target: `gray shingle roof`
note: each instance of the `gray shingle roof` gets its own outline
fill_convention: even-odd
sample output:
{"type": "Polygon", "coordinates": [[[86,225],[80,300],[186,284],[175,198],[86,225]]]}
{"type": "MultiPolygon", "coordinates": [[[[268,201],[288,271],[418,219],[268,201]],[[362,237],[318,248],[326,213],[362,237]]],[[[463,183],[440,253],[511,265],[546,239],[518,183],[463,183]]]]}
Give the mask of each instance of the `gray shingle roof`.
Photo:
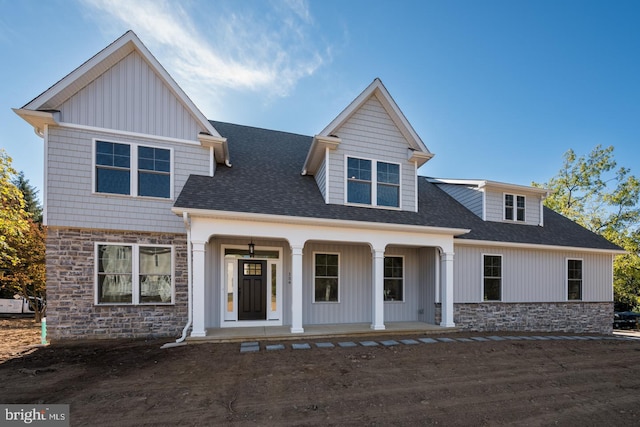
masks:
{"type": "Polygon", "coordinates": [[[214,177],[194,175],[190,176],[175,203],[177,208],[256,213],[289,216],[424,226],[471,229],[471,232],[458,238],[499,242],[522,243],[614,250],[620,249],[606,240],[545,207],[545,227],[483,221],[435,185],[420,177],[418,190],[419,202],[418,212],[410,212],[361,207],[326,204],[313,176],[301,176],[301,169],[313,137],[220,122],[211,122],[220,134],[228,139],[232,168],[219,165],[214,177]]]}

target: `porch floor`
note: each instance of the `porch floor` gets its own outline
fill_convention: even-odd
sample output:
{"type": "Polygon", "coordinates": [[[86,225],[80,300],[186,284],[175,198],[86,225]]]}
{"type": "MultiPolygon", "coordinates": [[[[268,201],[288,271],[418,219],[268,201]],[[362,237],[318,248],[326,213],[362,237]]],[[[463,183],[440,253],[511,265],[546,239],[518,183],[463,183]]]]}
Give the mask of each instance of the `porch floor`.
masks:
{"type": "Polygon", "coordinates": [[[305,325],[303,333],[290,333],[290,326],[245,327],[229,328],[208,328],[206,337],[188,337],[187,341],[194,343],[207,342],[236,342],[258,340],[264,341],[279,340],[298,340],[302,338],[309,338],[313,339],[355,336],[366,336],[403,335],[408,334],[425,335],[456,332],[460,329],[453,327],[446,327],[420,322],[390,322],[385,324],[386,330],[372,330],[369,323],[339,324],[315,325],[305,325]]]}

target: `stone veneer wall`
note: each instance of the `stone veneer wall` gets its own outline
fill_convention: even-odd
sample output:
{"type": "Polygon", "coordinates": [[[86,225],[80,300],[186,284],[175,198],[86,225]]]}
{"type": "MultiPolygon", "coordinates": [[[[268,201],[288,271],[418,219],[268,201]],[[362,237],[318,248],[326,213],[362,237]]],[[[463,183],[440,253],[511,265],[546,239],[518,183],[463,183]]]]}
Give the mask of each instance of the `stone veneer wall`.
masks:
{"type": "Polygon", "coordinates": [[[46,246],[47,290],[47,329],[50,340],[98,338],[139,338],[143,337],[180,336],[187,320],[188,286],[186,234],[170,234],[108,231],[98,230],[48,228],[46,246]],[[94,304],[95,242],[118,243],[157,244],[174,245],[175,305],[121,305],[103,306],[94,304]]]}
{"type": "MultiPolygon", "coordinates": [[[[589,333],[611,334],[613,330],[613,302],[559,302],[554,303],[544,302],[540,303],[454,303],[454,324],[462,330],[477,331],[519,331],[589,333]]],[[[436,325],[441,322],[441,305],[436,303],[436,325]]]]}

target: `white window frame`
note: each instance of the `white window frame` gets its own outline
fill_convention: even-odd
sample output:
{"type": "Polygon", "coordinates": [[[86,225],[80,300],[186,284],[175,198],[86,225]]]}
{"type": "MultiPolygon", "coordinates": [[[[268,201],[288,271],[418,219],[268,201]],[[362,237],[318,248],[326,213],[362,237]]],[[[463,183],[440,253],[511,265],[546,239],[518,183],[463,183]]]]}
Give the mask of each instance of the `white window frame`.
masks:
{"type": "MultiPolygon", "coordinates": [[[[403,184],[402,186],[403,177],[402,164],[398,162],[379,160],[347,154],[344,154],[344,204],[352,206],[360,206],[375,207],[381,209],[402,210],[402,194],[403,184]],[[348,171],[348,162],[349,158],[361,160],[367,160],[371,162],[371,204],[357,203],[348,201],[348,184],[349,180],[348,171]],[[378,205],[377,200],[377,189],[378,185],[377,168],[378,162],[390,164],[398,165],[399,169],[398,200],[398,206],[392,206],[378,205]]],[[[385,183],[380,183],[384,185],[392,185],[385,183]]]]}
{"type": "Polygon", "coordinates": [[[480,288],[481,292],[480,297],[480,301],[484,303],[492,303],[503,302],[504,286],[504,258],[503,254],[491,253],[481,253],[481,286],[480,288]],[[500,295],[500,300],[485,300],[484,297],[485,278],[488,277],[484,275],[485,263],[485,256],[492,256],[501,258],[500,295]]]}
{"type": "Polygon", "coordinates": [[[175,247],[172,245],[131,243],[121,242],[95,242],[94,247],[94,304],[101,306],[110,306],[114,305],[119,306],[136,306],[175,305],[175,247]],[[115,302],[99,302],[99,288],[98,284],[99,278],[99,246],[127,246],[132,248],[132,302],[115,302]],[[171,248],[171,302],[154,302],[148,303],[140,302],[140,257],[140,247],[146,247],[171,248]]]}
{"type": "Polygon", "coordinates": [[[503,209],[502,210],[503,220],[505,221],[521,223],[525,223],[527,218],[526,210],[526,196],[521,194],[509,193],[504,192],[502,199],[502,205],[503,209]],[[508,195],[512,196],[514,204],[512,208],[513,210],[513,219],[506,219],[506,196],[508,195]],[[524,207],[522,208],[523,216],[523,220],[518,220],[518,210],[519,210],[517,202],[518,197],[522,197],[524,200],[524,207]]]}
{"type": "Polygon", "coordinates": [[[136,198],[159,200],[170,201],[174,201],[174,152],[173,147],[162,146],[157,144],[116,140],[112,140],[107,138],[92,138],[92,195],[115,197],[136,198]],[[129,169],[130,177],[130,189],[129,194],[123,194],[100,192],[96,191],[96,169],[98,166],[96,163],[96,150],[97,142],[103,142],[116,144],[129,145],[130,149],[130,165],[129,169]],[[170,179],[169,183],[170,189],[169,198],[150,196],[142,196],[138,195],[138,147],[156,148],[170,151],[170,179]]]}
{"type": "Polygon", "coordinates": [[[313,258],[312,283],[312,303],[317,304],[339,304],[341,301],[341,276],[342,272],[341,257],[341,252],[319,251],[314,251],[312,254],[313,258]],[[338,257],[338,284],[337,301],[316,301],[315,295],[316,273],[316,254],[337,255],[338,257]]]}
{"type": "MultiPolygon", "coordinates": [[[[397,300],[389,301],[385,300],[384,303],[387,304],[405,303],[406,299],[406,282],[405,278],[406,274],[406,261],[404,255],[385,255],[384,258],[402,258],[402,294],[403,298],[401,300],[397,300]]],[[[384,289],[384,280],[389,279],[397,279],[399,278],[389,277],[385,276],[383,272],[383,291],[384,289]]]]}
{"type": "Polygon", "coordinates": [[[567,257],[565,260],[565,292],[566,300],[570,302],[571,301],[584,301],[584,259],[582,258],[567,257]],[[581,269],[580,290],[580,299],[569,299],[569,261],[581,261],[581,269]]]}

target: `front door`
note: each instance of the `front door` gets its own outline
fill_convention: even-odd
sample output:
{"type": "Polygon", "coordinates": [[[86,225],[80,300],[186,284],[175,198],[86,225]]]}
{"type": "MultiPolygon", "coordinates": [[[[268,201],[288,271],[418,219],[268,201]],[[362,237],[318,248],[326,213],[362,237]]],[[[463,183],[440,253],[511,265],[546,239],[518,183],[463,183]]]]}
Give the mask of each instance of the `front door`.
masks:
{"type": "Polygon", "coordinates": [[[243,259],[238,261],[238,274],[239,278],[238,283],[238,320],[266,320],[267,310],[267,262],[259,260],[249,260],[243,259]]]}

